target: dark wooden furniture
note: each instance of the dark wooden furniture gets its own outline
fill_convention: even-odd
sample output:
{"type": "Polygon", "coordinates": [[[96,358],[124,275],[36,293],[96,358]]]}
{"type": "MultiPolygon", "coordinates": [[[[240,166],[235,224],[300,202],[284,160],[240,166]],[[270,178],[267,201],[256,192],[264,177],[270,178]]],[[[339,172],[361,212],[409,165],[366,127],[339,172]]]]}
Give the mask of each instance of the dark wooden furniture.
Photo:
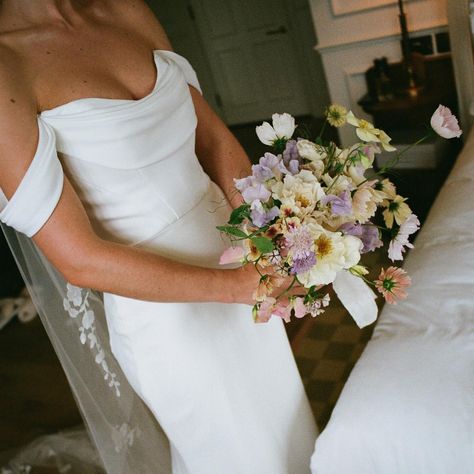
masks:
{"type": "Polygon", "coordinates": [[[389,64],[388,75],[391,86],[391,94],[385,97],[381,97],[377,90],[377,78],[373,67],[366,72],[368,91],[358,102],[365,112],[373,116],[375,126],[384,130],[388,133],[395,131],[410,130],[417,131],[425,126],[435,109],[441,104],[448,106],[455,114],[457,107],[456,91],[451,57],[449,53],[440,55],[426,57],[419,54],[415,54],[412,61],[414,74],[418,88],[415,95],[410,95],[407,89],[406,73],[402,62],[389,64]]]}

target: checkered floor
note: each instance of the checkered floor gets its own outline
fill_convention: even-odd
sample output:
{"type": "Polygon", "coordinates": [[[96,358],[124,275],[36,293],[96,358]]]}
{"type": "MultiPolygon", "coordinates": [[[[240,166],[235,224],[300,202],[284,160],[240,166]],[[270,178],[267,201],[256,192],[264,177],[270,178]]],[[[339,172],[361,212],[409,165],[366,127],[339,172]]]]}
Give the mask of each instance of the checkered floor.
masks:
{"type": "MultiPolygon", "coordinates": [[[[329,419],[334,406],[351,371],[364,349],[372,334],[375,324],[362,329],[358,327],[334,294],[331,294],[331,303],[324,313],[315,318],[306,317],[306,319],[297,330],[290,333],[290,337],[297,364],[309,399],[320,430],[324,429],[329,419]]],[[[385,267],[390,264],[385,250],[379,249],[369,254],[364,255],[363,263],[372,269],[369,278],[375,278],[381,267],[385,267]]],[[[378,297],[379,312],[383,306],[383,299],[378,297]]]]}
{"type": "Polygon", "coordinates": [[[340,303],[333,299],[332,306],[323,314],[314,319],[308,319],[292,342],[298,367],[317,422],[321,431],[327,423],[333,408],[346,381],[353,367],[371,336],[373,326],[363,329],[359,329],[340,303]]]}

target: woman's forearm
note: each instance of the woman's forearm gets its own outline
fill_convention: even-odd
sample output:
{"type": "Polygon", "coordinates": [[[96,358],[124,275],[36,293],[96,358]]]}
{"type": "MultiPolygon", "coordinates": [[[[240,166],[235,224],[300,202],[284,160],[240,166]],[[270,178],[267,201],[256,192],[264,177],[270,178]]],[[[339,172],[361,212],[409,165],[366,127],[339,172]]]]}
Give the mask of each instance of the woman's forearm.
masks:
{"type": "Polygon", "coordinates": [[[85,255],[81,258],[77,258],[74,266],[69,269],[67,277],[75,285],[143,300],[167,302],[214,302],[231,303],[238,299],[234,293],[235,270],[227,270],[204,268],[177,262],[144,250],[97,239],[97,242],[84,249],[85,255]]]}

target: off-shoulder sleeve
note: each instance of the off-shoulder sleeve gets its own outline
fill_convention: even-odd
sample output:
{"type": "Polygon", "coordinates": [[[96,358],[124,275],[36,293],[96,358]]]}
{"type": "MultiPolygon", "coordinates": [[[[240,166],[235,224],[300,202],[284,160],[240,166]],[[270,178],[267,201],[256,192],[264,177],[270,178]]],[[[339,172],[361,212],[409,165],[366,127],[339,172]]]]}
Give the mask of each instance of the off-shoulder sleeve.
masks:
{"type": "Polygon", "coordinates": [[[175,62],[180,68],[185,78],[187,83],[194,87],[202,94],[202,91],[195,71],[187,59],[180,55],[172,51],[160,50],[160,54],[161,54],[175,62]]]}
{"type": "Polygon", "coordinates": [[[0,221],[30,237],[36,234],[51,216],[60,198],[62,192],[64,179],[62,167],[57,157],[55,135],[51,127],[38,118],[39,137],[37,149],[33,159],[28,169],[14,194],[8,202],[1,191],[0,196],[0,221]]]}

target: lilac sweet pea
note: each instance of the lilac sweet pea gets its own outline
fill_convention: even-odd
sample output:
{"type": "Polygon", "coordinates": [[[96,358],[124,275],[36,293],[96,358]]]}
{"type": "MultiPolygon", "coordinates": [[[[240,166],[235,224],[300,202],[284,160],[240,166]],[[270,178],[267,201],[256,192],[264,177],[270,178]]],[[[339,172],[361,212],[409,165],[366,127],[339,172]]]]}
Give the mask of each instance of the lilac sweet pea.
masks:
{"type": "Polygon", "coordinates": [[[345,234],[351,235],[359,238],[363,242],[363,247],[360,253],[367,253],[372,251],[382,246],[383,242],[381,241],[377,227],[370,223],[364,224],[345,223],[338,229],[345,234]]]}
{"type": "Polygon", "coordinates": [[[272,193],[261,183],[257,181],[255,177],[251,176],[246,178],[238,179],[234,179],[235,186],[241,193],[246,203],[251,204],[253,201],[258,200],[264,202],[268,201],[272,193]]]}
{"type": "Polygon", "coordinates": [[[263,182],[274,177],[279,178],[283,171],[282,166],[281,157],[268,152],[263,155],[260,159],[258,164],[252,166],[252,170],[254,178],[259,182],[263,182]]]}
{"type": "Polygon", "coordinates": [[[251,205],[251,209],[250,216],[252,221],[255,226],[259,227],[263,227],[274,219],[279,215],[279,209],[275,206],[271,208],[271,209],[267,211],[263,208],[262,203],[258,200],[254,200],[251,205]]]}
{"type": "Polygon", "coordinates": [[[352,202],[350,198],[350,194],[348,190],[342,192],[339,196],[331,194],[323,197],[321,201],[322,201],[323,205],[330,204],[332,213],[336,215],[342,216],[346,216],[352,214],[352,202]]]}
{"type": "Polygon", "coordinates": [[[286,145],[286,147],[283,153],[283,164],[282,162],[283,167],[282,172],[285,174],[296,175],[300,170],[300,161],[297,146],[297,142],[294,140],[289,140],[286,145]]]}

